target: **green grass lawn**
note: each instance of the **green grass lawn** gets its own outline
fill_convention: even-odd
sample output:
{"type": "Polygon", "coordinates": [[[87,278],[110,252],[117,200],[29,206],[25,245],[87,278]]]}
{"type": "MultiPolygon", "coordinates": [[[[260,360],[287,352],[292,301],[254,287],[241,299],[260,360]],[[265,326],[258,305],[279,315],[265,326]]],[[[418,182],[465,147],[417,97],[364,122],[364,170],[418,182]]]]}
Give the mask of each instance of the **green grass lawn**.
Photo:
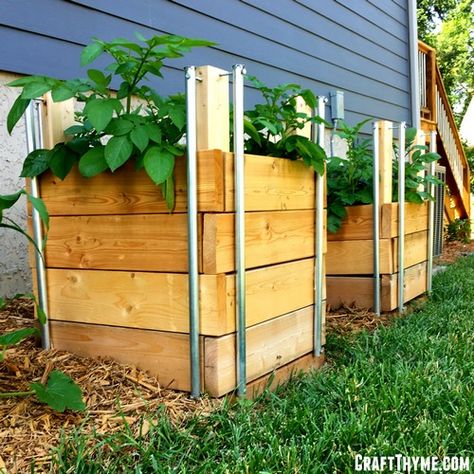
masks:
{"type": "Polygon", "coordinates": [[[86,438],[77,434],[64,441],[56,455],[57,468],[62,472],[176,472],[313,473],[354,472],[354,454],[429,456],[459,455],[470,456],[474,464],[474,428],[472,414],[474,410],[474,257],[466,257],[435,277],[432,299],[421,309],[387,327],[381,327],[372,333],[361,333],[351,338],[328,336],[327,352],[333,364],[320,371],[296,378],[276,393],[267,393],[255,402],[243,402],[233,406],[226,405],[206,418],[195,417],[178,428],[172,427],[164,415],[144,439],[135,439],[127,431],[108,437],[86,438]]]}

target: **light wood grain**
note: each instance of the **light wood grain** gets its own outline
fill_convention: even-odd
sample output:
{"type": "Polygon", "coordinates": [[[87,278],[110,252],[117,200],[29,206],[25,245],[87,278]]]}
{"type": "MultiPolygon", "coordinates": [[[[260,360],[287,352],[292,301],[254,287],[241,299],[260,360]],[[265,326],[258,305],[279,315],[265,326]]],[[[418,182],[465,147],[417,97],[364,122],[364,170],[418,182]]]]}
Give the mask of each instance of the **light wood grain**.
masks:
{"type": "MultiPolygon", "coordinates": [[[[348,214],[343,221],[340,230],[336,233],[332,233],[328,232],[328,241],[355,240],[370,240],[373,236],[373,205],[358,205],[345,207],[348,214]]],[[[405,204],[405,233],[408,234],[428,229],[428,203],[421,204],[409,203],[405,204]]],[[[380,232],[380,238],[389,238],[398,236],[398,203],[383,204],[381,209],[380,232]]]]}
{"type": "MultiPolygon", "coordinates": [[[[427,257],[428,231],[421,231],[416,233],[405,235],[405,248],[404,263],[405,269],[419,263],[425,261],[427,257]]],[[[392,239],[393,255],[393,260],[394,264],[393,269],[390,273],[394,273],[398,271],[398,259],[397,255],[398,247],[398,238],[392,239]]]]}
{"type": "Polygon", "coordinates": [[[98,216],[52,217],[46,251],[47,266],[57,268],[74,268],[143,271],[187,272],[187,221],[186,214],[151,214],[148,215],[98,216]]]}
{"type": "MultiPolygon", "coordinates": [[[[41,195],[46,204],[51,216],[130,214],[169,213],[160,188],[153,183],[144,170],[136,171],[133,163],[129,162],[114,172],[107,171],[91,178],[83,178],[75,166],[63,182],[49,172],[39,177],[41,195]]],[[[198,152],[197,160],[198,178],[197,197],[199,211],[224,211],[224,158],[223,153],[216,150],[198,152]]],[[[185,212],[187,208],[186,157],[177,157],[175,168],[175,212],[185,212]]]]}
{"type": "Polygon", "coordinates": [[[64,136],[64,130],[75,124],[74,103],[74,99],[70,99],[62,102],[55,102],[52,100],[51,93],[48,93],[43,96],[42,119],[43,147],[49,149],[53,148],[58,143],[64,142],[67,137],[64,136]]]}
{"type": "MultiPolygon", "coordinates": [[[[345,241],[332,241],[328,242],[326,258],[326,263],[327,275],[360,275],[373,273],[373,240],[347,240],[345,241]]],[[[393,256],[392,243],[390,239],[380,239],[380,269],[381,273],[392,273],[393,267],[393,256]]]]}
{"type": "MultiPolygon", "coordinates": [[[[333,309],[338,309],[341,305],[351,306],[353,305],[359,308],[368,309],[373,309],[373,277],[346,276],[327,276],[327,301],[329,306],[333,309]]],[[[404,294],[405,302],[411,301],[414,298],[422,294],[426,291],[426,262],[422,262],[406,269],[405,270],[405,289],[404,294]]],[[[392,274],[390,275],[382,275],[381,284],[381,307],[382,311],[391,311],[397,308],[398,304],[397,297],[398,299],[398,274],[392,274]]]]}
{"type": "MultiPolygon", "coordinates": [[[[428,203],[417,204],[407,202],[405,205],[405,234],[410,234],[428,229],[428,203]]],[[[381,238],[387,238],[398,236],[398,203],[390,203],[382,206],[381,229],[381,238]]]]}
{"type": "Polygon", "coordinates": [[[123,363],[135,366],[157,377],[162,386],[180,390],[190,391],[189,335],[143,330],[67,322],[50,321],[52,345],[55,349],[64,350],[87,357],[108,357],[123,363]]]}
{"type": "Polygon", "coordinates": [[[393,123],[388,121],[377,121],[376,125],[378,129],[379,141],[379,156],[380,178],[380,205],[386,204],[392,202],[392,180],[393,178],[392,173],[393,151],[393,123]]]}
{"type": "MultiPolygon", "coordinates": [[[[313,347],[313,307],[311,306],[247,329],[247,381],[252,381],[312,351],[313,347]]],[[[204,365],[206,390],[213,396],[221,396],[235,389],[236,385],[235,356],[235,334],[216,338],[205,338],[205,360],[204,365]]]]}
{"type": "MultiPolygon", "coordinates": [[[[345,241],[334,241],[328,242],[328,250],[326,255],[327,275],[364,275],[373,273],[373,240],[347,240],[345,241]]],[[[405,235],[405,268],[412,266],[425,260],[427,253],[427,230],[405,235]]],[[[380,240],[380,273],[385,274],[395,273],[397,270],[397,252],[398,238],[380,240]]]]}
{"type": "MultiPolygon", "coordinates": [[[[47,269],[50,319],[77,322],[185,333],[189,333],[188,278],[187,274],[86,270],[47,269]]],[[[307,259],[248,271],[246,281],[246,296],[247,326],[251,326],[314,303],[313,281],[314,259],[307,259]]],[[[200,303],[200,334],[214,336],[229,334],[235,331],[235,275],[199,275],[200,303]]]]}
{"type": "MultiPolygon", "coordinates": [[[[314,211],[289,211],[257,212],[247,213],[245,218],[246,248],[246,269],[314,256],[314,211]]],[[[234,252],[234,214],[204,214],[203,260],[203,273],[212,274],[235,271],[234,252]]]]}
{"type": "Polygon", "coordinates": [[[300,373],[319,369],[324,365],[325,359],[324,355],[317,357],[313,356],[313,354],[308,354],[294,361],[293,361],[254,381],[247,384],[247,399],[254,399],[264,392],[266,389],[271,390],[276,390],[281,385],[300,373]]]}
{"type": "MultiPolygon", "coordinates": [[[[313,170],[306,167],[301,160],[293,161],[288,159],[253,155],[245,155],[245,211],[315,209],[315,175],[313,170]]],[[[225,210],[229,212],[234,210],[234,155],[230,153],[225,153],[225,210]]]]}
{"type": "Polygon", "coordinates": [[[229,115],[229,77],[226,73],[227,71],[211,66],[201,66],[196,68],[196,76],[201,80],[196,83],[197,150],[219,149],[223,151],[229,151],[230,144],[229,115]]]}

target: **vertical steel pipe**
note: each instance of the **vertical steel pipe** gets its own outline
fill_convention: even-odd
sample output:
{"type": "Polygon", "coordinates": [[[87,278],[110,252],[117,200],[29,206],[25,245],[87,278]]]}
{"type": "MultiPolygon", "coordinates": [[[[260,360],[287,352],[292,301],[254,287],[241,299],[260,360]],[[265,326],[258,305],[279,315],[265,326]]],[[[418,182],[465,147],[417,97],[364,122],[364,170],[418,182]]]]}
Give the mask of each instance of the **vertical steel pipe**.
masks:
{"type": "Polygon", "coordinates": [[[380,300],[381,296],[380,291],[380,193],[379,148],[379,129],[378,122],[373,123],[373,208],[373,279],[374,283],[373,287],[374,295],[374,311],[377,315],[381,315],[381,305],[380,300]]]}
{"type": "MultiPolygon", "coordinates": [[[[36,100],[31,102],[26,112],[26,122],[27,152],[30,153],[35,150],[43,147],[41,111],[42,101],[36,100]]],[[[38,300],[38,304],[48,319],[49,314],[48,305],[48,298],[46,277],[45,264],[41,253],[35,248],[35,265],[37,282],[38,300]]],[[[33,206],[32,213],[33,238],[38,249],[42,248],[44,236],[43,233],[43,225],[38,211],[33,206]]],[[[48,350],[51,346],[49,324],[49,318],[46,323],[40,327],[42,347],[48,350]]],[[[40,193],[37,177],[31,178],[31,193],[33,197],[40,198],[40,193]]]]}
{"type": "Polygon", "coordinates": [[[245,67],[241,64],[235,64],[233,68],[233,127],[234,155],[235,190],[235,251],[236,273],[236,290],[237,296],[236,301],[237,355],[237,394],[240,398],[246,395],[246,307],[245,280],[245,208],[244,139],[244,81],[245,67]]]}
{"type": "Polygon", "coordinates": [[[187,126],[186,130],[187,160],[187,188],[188,210],[187,218],[188,230],[188,280],[189,302],[189,326],[190,348],[191,386],[191,396],[195,398],[199,397],[201,392],[200,367],[199,329],[200,325],[199,302],[198,252],[198,220],[197,197],[197,159],[196,92],[196,70],[194,66],[185,67],[186,112],[187,126]]]}
{"type": "MultiPolygon", "coordinates": [[[[324,177],[316,173],[315,211],[315,258],[314,281],[314,320],[313,327],[314,333],[313,338],[314,356],[319,357],[322,352],[322,334],[323,312],[323,254],[324,230],[324,177]]],[[[318,124],[317,142],[324,150],[325,142],[325,127],[324,123],[318,124]]],[[[326,97],[318,97],[317,112],[318,116],[324,119],[325,115],[325,105],[327,101],[326,97]]]]}
{"type": "MultiPolygon", "coordinates": [[[[427,278],[427,290],[430,295],[432,288],[433,264],[434,226],[434,222],[435,202],[430,199],[429,202],[429,213],[428,236],[428,245],[427,278]]],[[[430,152],[437,152],[436,135],[436,131],[430,131],[430,152]]],[[[428,174],[433,178],[435,174],[435,163],[434,161],[428,164],[428,174]]],[[[434,183],[428,183],[428,191],[430,195],[434,197],[434,183]]]]}
{"type": "Polygon", "coordinates": [[[401,121],[399,129],[399,152],[398,175],[398,310],[400,314],[404,312],[404,277],[405,273],[404,269],[405,234],[405,141],[406,123],[401,121]]]}

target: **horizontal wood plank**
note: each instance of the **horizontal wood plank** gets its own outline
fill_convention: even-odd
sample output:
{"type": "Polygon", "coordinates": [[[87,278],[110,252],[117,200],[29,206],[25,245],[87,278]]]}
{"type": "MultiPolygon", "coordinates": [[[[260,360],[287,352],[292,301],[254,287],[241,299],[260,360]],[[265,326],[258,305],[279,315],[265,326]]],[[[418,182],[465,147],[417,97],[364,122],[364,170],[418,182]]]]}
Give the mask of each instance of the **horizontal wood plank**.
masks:
{"type": "MultiPolygon", "coordinates": [[[[169,213],[160,188],[153,183],[144,170],[136,171],[131,161],[114,172],[105,172],[91,178],[83,178],[75,166],[63,182],[50,173],[43,174],[40,178],[40,192],[51,216],[130,214],[169,213]]],[[[200,211],[224,211],[224,160],[222,152],[215,150],[198,152],[198,207],[200,211]]],[[[187,208],[186,157],[178,157],[176,161],[175,174],[175,212],[185,212],[187,208]]]]}
{"type": "Polygon", "coordinates": [[[125,364],[133,365],[157,377],[162,386],[179,390],[190,391],[189,335],[143,330],[67,322],[51,321],[50,325],[52,345],[55,349],[64,350],[87,357],[108,357],[125,364]]]}
{"type": "MultiPolygon", "coordinates": [[[[327,276],[327,302],[331,309],[337,309],[343,305],[366,309],[372,309],[374,301],[373,288],[373,278],[369,277],[349,276],[327,276]]],[[[422,262],[411,267],[405,269],[405,290],[404,294],[405,302],[409,301],[425,292],[427,288],[426,283],[426,262],[422,262]]],[[[382,275],[381,283],[381,307],[382,311],[391,311],[397,308],[398,304],[398,274],[382,275]]]]}
{"type": "MultiPolygon", "coordinates": [[[[245,218],[246,254],[246,268],[251,268],[279,263],[314,256],[314,211],[310,210],[291,211],[255,212],[247,213],[245,218]]],[[[234,223],[235,215],[230,213],[224,214],[205,214],[204,219],[203,256],[203,271],[207,274],[214,274],[235,271],[234,250],[235,238],[234,223]]]]}
{"type": "MultiPolygon", "coordinates": [[[[313,305],[247,329],[247,382],[252,381],[312,351],[313,347],[313,305]]],[[[204,346],[205,360],[204,365],[206,390],[213,396],[221,396],[234,390],[236,386],[236,372],[235,357],[236,353],[235,340],[235,334],[216,338],[205,338],[204,346]]]]}
{"type": "MultiPolygon", "coordinates": [[[[253,155],[245,155],[245,211],[281,210],[314,209],[315,205],[315,175],[313,170],[304,165],[302,161],[293,161],[288,159],[253,155]]],[[[234,154],[225,152],[225,210],[229,212],[234,211],[234,154]]]]}
{"type": "MultiPolygon", "coordinates": [[[[428,202],[420,204],[407,202],[405,205],[405,234],[410,234],[428,229],[428,202]]],[[[398,203],[394,203],[390,204],[387,204],[382,207],[381,230],[381,238],[387,238],[399,236],[398,227],[398,203]]]]}
{"type": "MultiPolygon", "coordinates": [[[[328,242],[328,250],[326,255],[327,275],[364,275],[373,274],[373,240],[347,240],[345,241],[332,241],[328,242]]],[[[405,236],[405,269],[427,259],[427,231],[413,233],[405,236]]],[[[398,238],[380,239],[380,273],[385,274],[391,274],[397,271],[397,252],[398,238]]]]}
{"type": "MultiPolygon", "coordinates": [[[[47,269],[50,320],[57,320],[185,333],[189,331],[188,278],[187,274],[86,270],[47,269]]],[[[251,326],[314,303],[313,279],[314,269],[314,259],[308,259],[247,271],[246,294],[247,326],[251,326]]],[[[235,275],[214,275],[199,275],[200,303],[200,334],[218,336],[235,332],[235,275]]]]}
{"type": "MultiPolygon", "coordinates": [[[[354,240],[371,240],[373,237],[373,205],[358,205],[345,207],[348,214],[343,221],[340,230],[336,233],[328,233],[328,241],[354,240]]],[[[428,204],[405,203],[405,234],[409,234],[428,229],[428,204]]],[[[390,238],[398,236],[398,203],[392,203],[388,204],[384,204],[381,209],[380,234],[380,238],[390,238]]]]}
{"type": "Polygon", "coordinates": [[[187,218],[185,214],[147,214],[143,215],[52,217],[50,221],[50,228],[45,255],[47,266],[57,268],[74,268],[143,271],[186,272],[188,263],[187,248],[187,218]]]}

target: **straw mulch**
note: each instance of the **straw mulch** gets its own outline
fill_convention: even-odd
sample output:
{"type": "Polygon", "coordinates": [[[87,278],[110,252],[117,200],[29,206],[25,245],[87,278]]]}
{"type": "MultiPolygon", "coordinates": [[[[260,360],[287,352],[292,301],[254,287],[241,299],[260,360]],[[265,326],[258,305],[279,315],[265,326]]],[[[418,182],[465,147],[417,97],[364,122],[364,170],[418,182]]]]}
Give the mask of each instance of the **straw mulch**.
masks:
{"type": "MultiPolygon", "coordinates": [[[[8,474],[29,472],[33,458],[38,468],[36,472],[50,472],[50,449],[57,444],[62,430],[67,431],[83,423],[85,432],[90,432],[95,428],[98,433],[112,433],[121,429],[125,420],[134,432],[145,434],[149,428],[148,420],[141,424],[141,415],[153,413],[157,408],[163,409],[174,423],[178,424],[194,413],[209,413],[219,402],[207,399],[193,400],[183,393],[163,389],[155,378],[140,370],[108,360],[97,360],[82,358],[66,352],[40,349],[33,337],[6,351],[4,362],[0,362],[0,392],[28,390],[29,383],[33,381],[46,381],[51,370],[58,369],[70,376],[82,389],[88,409],[82,413],[74,412],[56,413],[48,407],[36,401],[34,397],[22,398],[0,398],[0,474],[4,474],[2,467],[7,469],[8,474]]],[[[0,333],[31,326],[33,322],[33,309],[30,301],[21,299],[11,302],[0,314],[0,333]]]]}

